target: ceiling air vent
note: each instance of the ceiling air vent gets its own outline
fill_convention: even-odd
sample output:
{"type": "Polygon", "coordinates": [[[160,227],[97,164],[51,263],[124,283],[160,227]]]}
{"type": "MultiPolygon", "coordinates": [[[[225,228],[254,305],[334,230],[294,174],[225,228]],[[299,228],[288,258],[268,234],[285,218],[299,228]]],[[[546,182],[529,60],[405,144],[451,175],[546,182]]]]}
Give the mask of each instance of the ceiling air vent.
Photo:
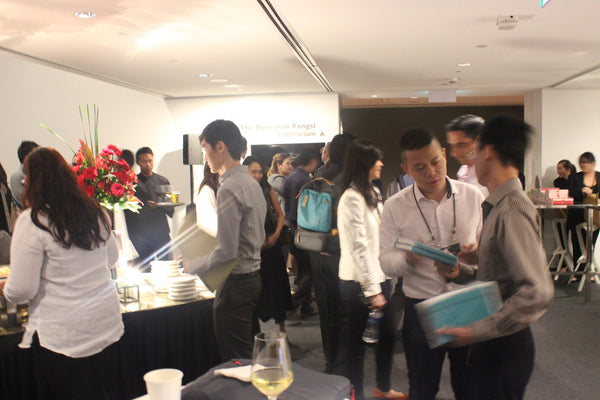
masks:
{"type": "Polygon", "coordinates": [[[510,30],[516,28],[518,25],[519,19],[518,15],[510,15],[506,16],[498,16],[497,19],[497,28],[501,30],[510,30]]]}

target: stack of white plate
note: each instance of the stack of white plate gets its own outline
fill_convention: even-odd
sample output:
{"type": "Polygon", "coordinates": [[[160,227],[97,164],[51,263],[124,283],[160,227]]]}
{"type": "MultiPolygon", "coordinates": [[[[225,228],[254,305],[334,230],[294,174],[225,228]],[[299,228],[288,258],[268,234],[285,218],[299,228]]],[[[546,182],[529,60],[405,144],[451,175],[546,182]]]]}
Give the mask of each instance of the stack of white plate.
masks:
{"type": "Polygon", "coordinates": [[[176,278],[181,276],[180,266],[178,261],[152,261],[151,264],[152,279],[155,292],[167,292],[168,284],[170,279],[176,278]]]}
{"type": "Polygon", "coordinates": [[[178,277],[169,279],[168,284],[168,296],[171,300],[180,301],[190,300],[196,298],[198,294],[196,287],[196,276],[182,276],[178,277]]]}

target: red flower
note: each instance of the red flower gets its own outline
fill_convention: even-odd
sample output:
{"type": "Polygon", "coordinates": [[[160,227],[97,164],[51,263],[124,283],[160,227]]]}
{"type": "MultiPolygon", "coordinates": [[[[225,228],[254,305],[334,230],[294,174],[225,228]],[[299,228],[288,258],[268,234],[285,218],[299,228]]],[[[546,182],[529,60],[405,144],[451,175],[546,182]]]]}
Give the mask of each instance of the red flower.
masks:
{"type": "Polygon", "coordinates": [[[81,166],[82,165],[74,165],[73,167],[72,165],[72,169],[76,174],[78,173],[81,166]]]}
{"type": "Polygon", "coordinates": [[[91,167],[90,167],[83,170],[81,175],[86,179],[93,179],[97,177],[98,176],[98,172],[95,168],[91,167]]]}
{"type": "Polygon", "coordinates": [[[86,190],[87,195],[90,197],[92,197],[94,195],[95,189],[94,187],[90,185],[85,188],[86,190]]]}
{"type": "Polygon", "coordinates": [[[85,179],[83,175],[81,175],[81,174],[77,176],[77,181],[80,186],[85,187],[86,187],[85,179]]]}
{"type": "Polygon", "coordinates": [[[119,197],[123,196],[123,195],[125,191],[124,186],[118,183],[113,183],[115,184],[112,184],[110,189],[112,194],[119,197]]]}
{"type": "Polygon", "coordinates": [[[120,157],[122,153],[122,151],[118,148],[115,146],[111,144],[109,144],[108,147],[108,149],[112,150],[117,157],[120,157]]]}

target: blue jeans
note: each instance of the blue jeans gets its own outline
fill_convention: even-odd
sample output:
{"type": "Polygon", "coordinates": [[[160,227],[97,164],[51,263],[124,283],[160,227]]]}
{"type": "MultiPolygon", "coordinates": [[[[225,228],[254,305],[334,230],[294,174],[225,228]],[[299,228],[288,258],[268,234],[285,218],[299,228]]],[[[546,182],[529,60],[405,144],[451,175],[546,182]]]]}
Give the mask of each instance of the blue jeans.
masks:
{"type": "Polygon", "coordinates": [[[535,347],[530,327],[516,333],[473,345],[471,351],[470,362],[472,366],[470,373],[469,388],[469,399],[476,400],[521,400],[524,396],[526,387],[533,371],[535,354],[535,347]]]}
{"type": "Polygon", "coordinates": [[[467,363],[468,347],[456,348],[439,347],[434,349],[430,349],[416,312],[414,305],[422,300],[406,298],[405,303],[405,314],[403,328],[403,340],[408,370],[409,386],[409,400],[434,400],[439,390],[439,384],[442,367],[447,354],[450,360],[451,382],[454,393],[457,400],[466,400],[467,381],[469,377],[469,369],[467,363]]]}

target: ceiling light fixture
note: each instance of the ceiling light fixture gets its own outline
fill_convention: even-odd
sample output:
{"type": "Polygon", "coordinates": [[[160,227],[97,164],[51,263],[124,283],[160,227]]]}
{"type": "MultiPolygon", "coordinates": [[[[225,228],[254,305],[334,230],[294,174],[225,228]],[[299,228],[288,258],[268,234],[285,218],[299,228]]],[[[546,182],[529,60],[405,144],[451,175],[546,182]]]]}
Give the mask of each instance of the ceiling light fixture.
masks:
{"type": "Polygon", "coordinates": [[[480,44],[475,46],[477,48],[486,48],[489,46],[486,44],[480,44]]]}
{"type": "Polygon", "coordinates": [[[458,62],[457,67],[469,67],[473,64],[469,63],[459,63],[458,62]]]}
{"type": "Polygon", "coordinates": [[[371,98],[376,98],[379,96],[377,94],[373,94],[372,96],[371,94],[371,98]]]}
{"type": "Polygon", "coordinates": [[[75,16],[79,18],[85,19],[89,19],[94,17],[97,15],[93,12],[89,11],[78,11],[80,12],[75,12],[75,16]]]}
{"type": "Polygon", "coordinates": [[[224,85],[224,87],[229,88],[237,88],[241,87],[241,85],[235,84],[228,84],[224,85]]]}
{"type": "Polygon", "coordinates": [[[201,78],[207,78],[212,77],[212,74],[202,73],[204,74],[201,74],[197,75],[201,78]]]}
{"type": "Polygon", "coordinates": [[[328,92],[332,93],[335,92],[326,76],[320,69],[316,62],[293,28],[275,8],[270,0],[257,0],[260,5],[266,14],[292,49],[300,62],[320,85],[328,92]]]}
{"type": "Polygon", "coordinates": [[[226,79],[210,79],[210,82],[215,83],[224,83],[229,81],[226,79]]]}

